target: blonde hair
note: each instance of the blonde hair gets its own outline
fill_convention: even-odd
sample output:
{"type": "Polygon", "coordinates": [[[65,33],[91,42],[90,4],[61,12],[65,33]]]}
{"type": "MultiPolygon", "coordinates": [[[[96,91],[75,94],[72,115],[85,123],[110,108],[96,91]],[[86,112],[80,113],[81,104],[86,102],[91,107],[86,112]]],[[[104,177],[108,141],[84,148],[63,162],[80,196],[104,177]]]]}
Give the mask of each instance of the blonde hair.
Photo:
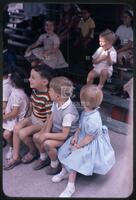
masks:
{"type": "Polygon", "coordinates": [[[109,29],[106,29],[104,32],[100,33],[99,37],[103,37],[104,38],[112,44],[114,43],[115,39],[115,33],[109,29]]]}
{"type": "Polygon", "coordinates": [[[61,76],[60,77],[56,77],[52,79],[49,85],[50,88],[54,88],[53,89],[57,94],[61,95],[61,97],[65,98],[65,97],[67,98],[72,96],[73,90],[73,85],[72,81],[67,78],[68,77],[61,76]]]}
{"type": "Polygon", "coordinates": [[[97,87],[99,86],[92,84],[94,85],[87,84],[81,88],[80,95],[81,103],[82,101],[84,105],[90,109],[92,109],[98,107],[101,103],[103,99],[103,93],[101,89],[99,88],[97,87]]]}

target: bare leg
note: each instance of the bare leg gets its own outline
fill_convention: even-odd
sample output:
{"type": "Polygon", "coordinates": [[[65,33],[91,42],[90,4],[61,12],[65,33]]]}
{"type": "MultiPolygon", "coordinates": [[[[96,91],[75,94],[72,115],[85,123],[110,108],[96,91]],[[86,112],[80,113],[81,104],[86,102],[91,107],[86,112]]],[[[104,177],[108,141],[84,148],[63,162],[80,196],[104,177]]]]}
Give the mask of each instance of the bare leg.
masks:
{"type": "Polygon", "coordinates": [[[109,76],[108,70],[107,69],[103,69],[100,74],[100,78],[98,87],[102,89],[105,83],[109,76]]]}
{"type": "Polygon", "coordinates": [[[29,118],[27,118],[21,121],[15,126],[13,136],[13,157],[15,160],[19,158],[20,147],[21,141],[20,137],[19,136],[19,131],[23,128],[27,126],[30,126],[31,124],[31,120],[30,122],[29,118]]]}
{"type": "Polygon", "coordinates": [[[97,75],[97,74],[94,69],[90,71],[87,77],[87,83],[92,84],[94,80],[95,77],[96,79],[97,75]]]}
{"type": "Polygon", "coordinates": [[[36,132],[40,131],[41,129],[41,125],[31,125],[31,126],[24,128],[19,131],[19,136],[22,141],[27,145],[30,151],[31,152],[33,153],[37,151],[37,150],[31,137],[28,136],[30,136],[36,132]]]}
{"type": "Polygon", "coordinates": [[[62,145],[63,143],[63,141],[51,140],[47,140],[44,142],[44,146],[47,153],[52,161],[55,161],[57,158],[57,151],[56,147],[58,147],[62,145]]]}
{"type": "Polygon", "coordinates": [[[5,130],[3,133],[3,136],[4,138],[10,146],[13,146],[12,142],[13,144],[12,139],[12,131],[5,130]]]}

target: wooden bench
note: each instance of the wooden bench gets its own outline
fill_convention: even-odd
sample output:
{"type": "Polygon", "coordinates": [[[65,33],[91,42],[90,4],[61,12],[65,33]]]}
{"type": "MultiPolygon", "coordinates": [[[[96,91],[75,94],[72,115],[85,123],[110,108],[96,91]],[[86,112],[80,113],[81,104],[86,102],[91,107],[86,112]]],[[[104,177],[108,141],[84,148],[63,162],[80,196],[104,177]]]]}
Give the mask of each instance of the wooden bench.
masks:
{"type": "Polygon", "coordinates": [[[103,102],[110,104],[112,106],[112,110],[111,117],[112,118],[116,120],[122,121],[124,122],[128,122],[128,118],[129,108],[130,100],[121,98],[121,97],[111,95],[109,91],[104,91],[104,95],[103,102]]]}

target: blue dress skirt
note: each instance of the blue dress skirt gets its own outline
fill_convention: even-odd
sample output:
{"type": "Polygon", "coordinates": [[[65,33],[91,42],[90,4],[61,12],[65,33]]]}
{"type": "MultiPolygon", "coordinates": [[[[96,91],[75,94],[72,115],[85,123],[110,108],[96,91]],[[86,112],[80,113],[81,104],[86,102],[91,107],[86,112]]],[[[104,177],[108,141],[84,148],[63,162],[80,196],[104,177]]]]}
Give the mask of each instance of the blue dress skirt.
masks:
{"type": "Polygon", "coordinates": [[[73,170],[87,176],[92,174],[95,173],[104,175],[105,174],[110,170],[115,163],[115,156],[114,151],[110,143],[110,139],[108,134],[108,130],[106,126],[102,126],[102,123],[100,115],[98,108],[94,110],[89,112],[83,112],[80,119],[80,128],[81,130],[78,138],[78,142],[85,137],[86,134],[91,135],[94,137],[93,141],[81,148],[72,151],[71,148],[71,141],[72,137],[69,138],[60,148],[58,152],[58,157],[61,163],[65,166],[68,171],[73,170]]]}

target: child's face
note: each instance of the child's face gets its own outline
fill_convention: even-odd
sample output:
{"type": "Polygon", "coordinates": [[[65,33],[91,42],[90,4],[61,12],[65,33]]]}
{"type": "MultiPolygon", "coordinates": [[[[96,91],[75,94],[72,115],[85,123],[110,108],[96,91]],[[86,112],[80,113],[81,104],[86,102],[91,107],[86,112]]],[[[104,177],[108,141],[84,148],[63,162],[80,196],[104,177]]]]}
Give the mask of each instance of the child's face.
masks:
{"type": "Polygon", "coordinates": [[[86,10],[84,10],[83,9],[82,14],[83,19],[88,19],[90,17],[90,13],[86,10]]]}
{"type": "Polygon", "coordinates": [[[49,33],[53,33],[54,31],[54,26],[53,22],[48,21],[46,22],[44,27],[46,32],[49,33]]]}
{"type": "Polygon", "coordinates": [[[48,80],[46,78],[40,77],[42,76],[38,73],[40,72],[37,72],[33,69],[32,68],[29,80],[30,84],[30,88],[39,90],[39,91],[45,86],[46,87],[48,83],[48,80]]]}
{"type": "Polygon", "coordinates": [[[55,92],[54,89],[50,87],[49,90],[49,94],[52,101],[57,102],[58,102],[59,98],[60,100],[60,95],[55,92]]]}
{"type": "Polygon", "coordinates": [[[106,49],[111,45],[108,40],[107,40],[103,37],[99,37],[99,43],[100,47],[103,47],[101,48],[106,49]]]}
{"type": "Polygon", "coordinates": [[[130,25],[132,20],[132,18],[126,13],[124,13],[122,17],[123,23],[125,25],[130,25]]]}

